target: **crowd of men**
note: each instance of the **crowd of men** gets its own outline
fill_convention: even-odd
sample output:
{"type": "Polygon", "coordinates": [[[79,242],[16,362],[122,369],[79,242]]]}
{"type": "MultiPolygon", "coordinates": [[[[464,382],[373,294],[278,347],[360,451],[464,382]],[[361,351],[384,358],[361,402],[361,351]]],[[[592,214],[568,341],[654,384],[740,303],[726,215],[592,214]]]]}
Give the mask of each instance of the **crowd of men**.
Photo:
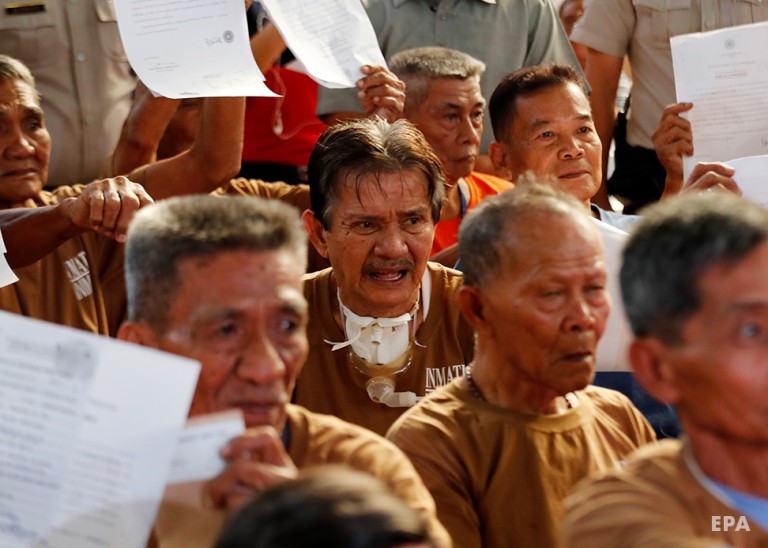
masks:
{"type": "MultiPolygon", "coordinates": [[[[364,0],[388,66],[364,66],[355,90],[319,90],[316,115],[329,125],[308,154],[305,185],[239,177],[246,107],[244,98],[207,98],[182,103],[151,95],[140,82],[127,109],[122,87],[135,85],[120,51],[106,53],[115,97],[86,95],[94,86],[91,63],[105,54],[104,45],[83,44],[74,33],[56,35],[63,51],[79,61],[67,100],[47,90],[53,71],[68,71],[67,62],[42,63],[9,46],[0,56],[0,229],[18,282],[0,289],[0,309],[196,359],[202,366],[189,417],[240,409],[247,430],[221,448],[224,470],[212,479],[167,486],[149,541],[152,547],[351,546],[466,548],[524,546],[763,546],[768,540],[768,211],[743,199],[729,165],[703,162],[683,181],[682,157],[692,152],[691,126],[681,115],[696,105],[674,104],[668,38],[678,34],[768,19],[768,8],[757,0],[564,2],[560,13],[549,0],[364,0]],[[612,306],[601,225],[628,232],[620,273],[622,296],[633,338],[628,350],[634,383],[680,421],[681,439],[657,440],[657,425],[623,393],[594,385],[598,349],[612,306]],[[624,143],[617,143],[617,169],[607,178],[607,153],[616,124],[614,97],[626,53],[635,77],[624,143]],[[615,211],[607,195],[617,195],[631,208],[660,200],[635,216],[615,211]],[[104,124],[99,143],[109,151],[87,145],[104,124]],[[50,177],[51,151],[63,150],[50,177]],[[56,121],[52,139],[45,121],[56,121]]],[[[12,44],[25,33],[45,43],[44,26],[87,24],[78,10],[95,10],[100,40],[115,46],[113,4],[95,0],[86,7],[55,3],[52,11],[7,7],[0,15],[0,44],[12,44]]],[[[271,26],[252,47],[269,48],[270,64],[286,46],[271,26]]]]}

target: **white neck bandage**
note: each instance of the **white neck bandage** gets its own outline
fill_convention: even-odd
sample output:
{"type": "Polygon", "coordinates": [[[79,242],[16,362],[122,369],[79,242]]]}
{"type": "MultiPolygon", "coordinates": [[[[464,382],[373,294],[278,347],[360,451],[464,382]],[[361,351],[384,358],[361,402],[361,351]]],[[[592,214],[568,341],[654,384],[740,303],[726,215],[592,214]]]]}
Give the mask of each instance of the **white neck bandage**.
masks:
{"type": "MultiPolygon", "coordinates": [[[[385,365],[397,361],[408,351],[412,336],[415,340],[416,323],[415,317],[419,307],[418,299],[409,312],[393,318],[380,318],[357,315],[344,305],[341,299],[339,290],[336,291],[347,340],[336,343],[328,341],[334,351],[350,346],[354,354],[363,359],[372,365],[385,365]],[[413,320],[412,329],[409,331],[409,323],[413,320]]],[[[429,272],[426,270],[420,293],[423,302],[425,290],[429,291],[429,287],[424,287],[424,281],[430,282],[429,272]]],[[[428,299],[423,313],[426,318],[428,299]]]]}
{"type": "Polygon", "coordinates": [[[347,341],[334,344],[331,350],[335,351],[351,345],[353,353],[371,364],[383,365],[395,361],[407,351],[410,340],[410,335],[408,326],[418,309],[418,301],[408,313],[392,318],[379,318],[360,316],[348,309],[342,302],[339,295],[339,302],[344,324],[347,341]]]}

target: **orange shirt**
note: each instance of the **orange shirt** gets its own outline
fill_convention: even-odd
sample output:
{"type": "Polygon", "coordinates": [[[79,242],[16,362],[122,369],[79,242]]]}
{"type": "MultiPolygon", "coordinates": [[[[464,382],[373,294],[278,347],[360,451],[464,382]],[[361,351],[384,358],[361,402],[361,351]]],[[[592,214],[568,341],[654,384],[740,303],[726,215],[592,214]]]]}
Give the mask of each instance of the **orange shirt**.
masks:
{"type": "Polygon", "coordinates": [[[498,194],[514,187],[513,183],[495,176],[478,172],[473,172],[464,179],[469,189],[469,195],[466,199],[466,207],[462,215],[458,218],[445,221],[441,221],[437,224],[431,254],[431,256],[457,243],[458,230],[464,214],[478,205],[486,197],[498,194]]]}

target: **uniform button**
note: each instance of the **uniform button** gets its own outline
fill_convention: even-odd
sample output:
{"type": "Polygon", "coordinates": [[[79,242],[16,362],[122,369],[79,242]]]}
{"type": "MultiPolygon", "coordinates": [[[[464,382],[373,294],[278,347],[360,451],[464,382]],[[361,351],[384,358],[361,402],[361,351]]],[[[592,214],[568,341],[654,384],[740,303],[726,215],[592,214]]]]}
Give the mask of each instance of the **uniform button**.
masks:
{"type": "Polygon", "coordinates": [[[79,62],[84,62],[86,59],[86,55],[82,53],[77,53],[75,56],[76,61],[79,62]]]}

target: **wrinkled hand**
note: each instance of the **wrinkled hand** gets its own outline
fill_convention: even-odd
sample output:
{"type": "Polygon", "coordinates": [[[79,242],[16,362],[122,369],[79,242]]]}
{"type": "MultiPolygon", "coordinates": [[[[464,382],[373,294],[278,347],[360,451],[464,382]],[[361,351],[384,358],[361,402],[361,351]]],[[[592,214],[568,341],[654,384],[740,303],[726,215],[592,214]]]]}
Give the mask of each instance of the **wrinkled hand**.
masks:
{"type": "Polygon", "coordinates": [[[741,191],[732,177],[735,171],[732,167],[722,163],[706,163],[702,162],[697,164],[686,182],[682,190],[683,193],[692,192],[699,192],[713,190],[729,191],[741,196],[741,191]]]}
{"type": "Polygon", "coordinates": [[[149,196],[142,186],[122,176],[92,182],[85,186],[84,190],[78,197],[69,199],[62,202],[62,207],[66,208],[70,221],[76,226],[82,229],[91,230],[121,242],[125,241],[129,222],[137,210],[153,203],[153,199],[149,196]]]}
{"type": "Polygon", "coordinates": [[[271,485],[294,479],[298,476],[298,471],[283,445],[276,430],[269,426],[249,428],[244,434],[233,439],[222,449],[221,455],[230,465],[220,474],[208,483],[207,490],[211,502],[215,508],[231,510],[239,507],[255,493],[271,485]]]}
{"type": "Polygon", "coordinates": [[[361,70],[366,76],[357,81],[358,94],[366,117],[379,117],[391,123],[401,117],[404,108],[405,94],[405,84],[385,67],[381,66],[364,65],[361,70]]]}
{"type": "Polygon", "coordinates": [[[665,184],[671,194],[679,193],[683,187],[683,155],[690,156],[694,153],[692,133],[690,122],[679,115],[683,112],[687,112],[693,107],[693,103],[679,103],[665,107],[660,123],[652,137],[654,148],[659,159],[667,174],[665,184]]]}

